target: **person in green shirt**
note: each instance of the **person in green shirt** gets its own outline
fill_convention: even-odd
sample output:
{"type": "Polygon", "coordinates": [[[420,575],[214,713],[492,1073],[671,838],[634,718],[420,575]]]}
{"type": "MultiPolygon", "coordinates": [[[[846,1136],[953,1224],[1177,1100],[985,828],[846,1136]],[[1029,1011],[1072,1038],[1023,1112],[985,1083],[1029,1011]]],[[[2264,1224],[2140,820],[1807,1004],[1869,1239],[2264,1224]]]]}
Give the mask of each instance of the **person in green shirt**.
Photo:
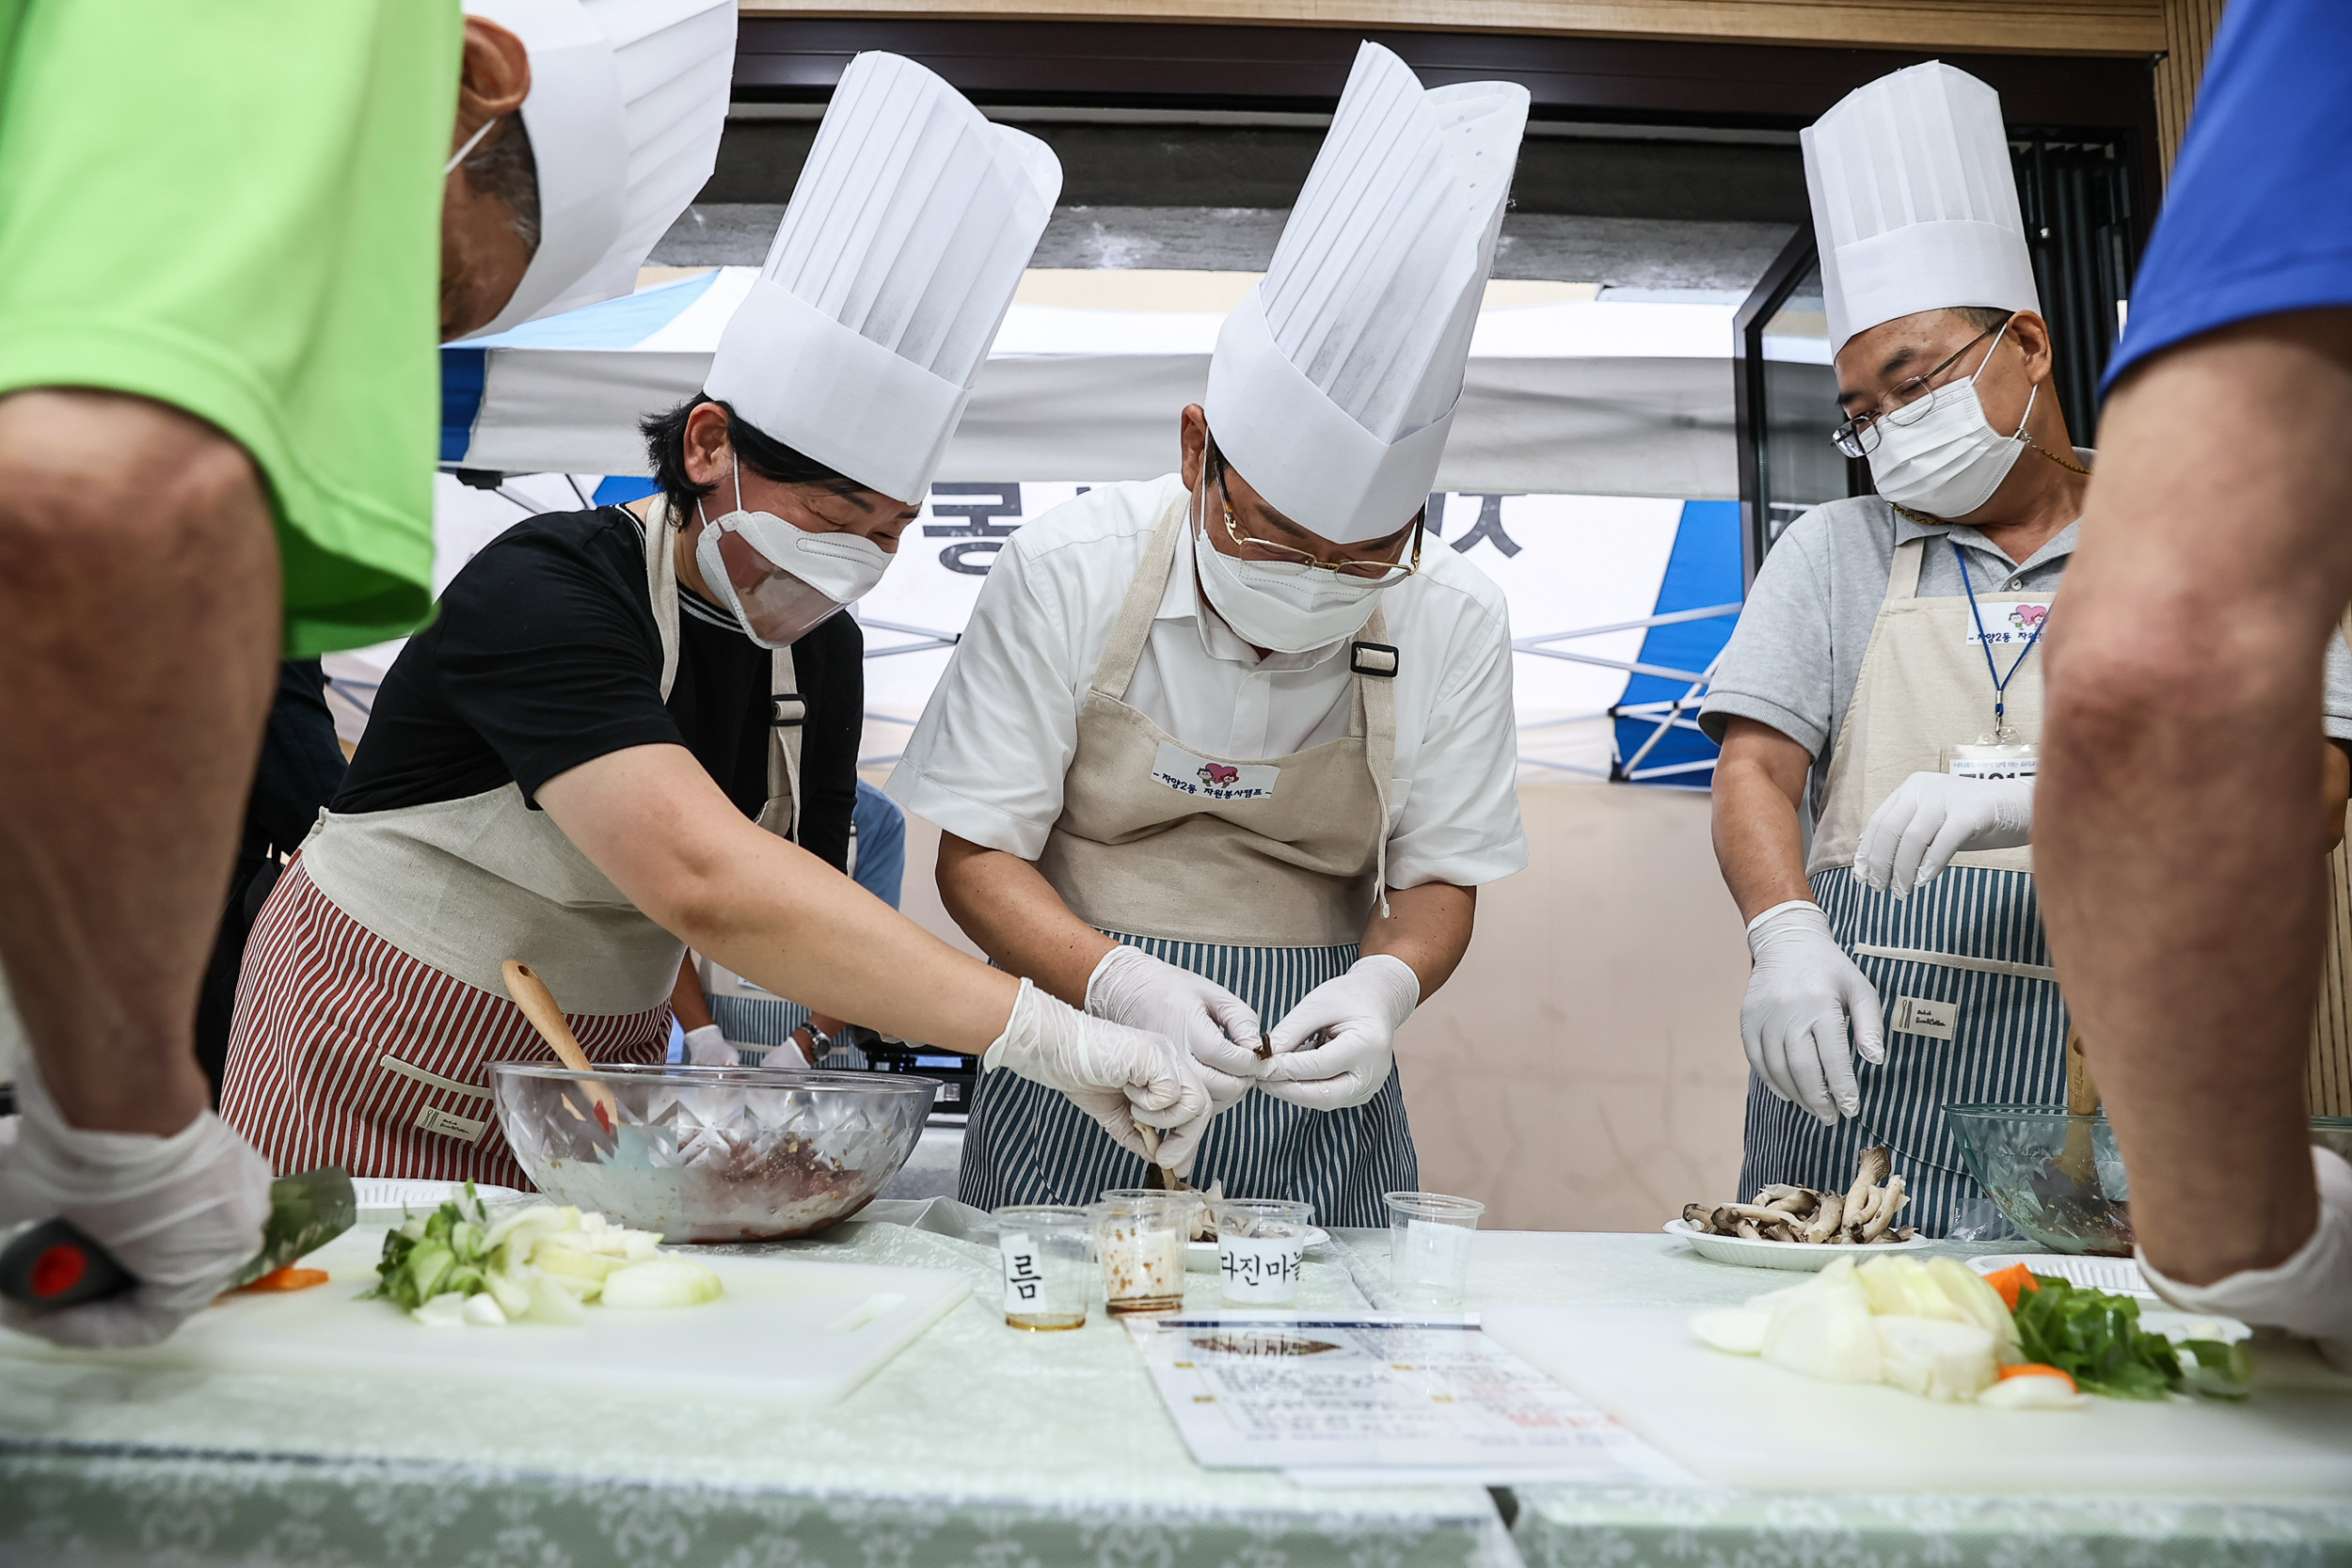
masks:
{"type": "Polygon", "coordinates": [[[406,633],[429,611],[440,341],[628,290],[639,260],[707,174],[723,115],[735,25],[731,3],[519,7],[482,0],[469,18],[453,0],[253,0],[199,8],[161,0],[0,0],[0,1040],[12,1007],[31,1053],[13,1069],[21,1117],[0,1147],[0,1222],[63,1214],[108,1246],[141,1283],[128,1297],[17,1323],[77,1343],[134,1342],[166,1335],[254,1250],[267,1205],[267,1164],[211,1113],[191,1048],[196,1002],[280,657],[306,657],[406,633]],[[660,126],[619,95],[629,49],[649,40],[670,64],[660,126]],[[668,214],[644,212],[633,186],[678,194],[668,214]]]}

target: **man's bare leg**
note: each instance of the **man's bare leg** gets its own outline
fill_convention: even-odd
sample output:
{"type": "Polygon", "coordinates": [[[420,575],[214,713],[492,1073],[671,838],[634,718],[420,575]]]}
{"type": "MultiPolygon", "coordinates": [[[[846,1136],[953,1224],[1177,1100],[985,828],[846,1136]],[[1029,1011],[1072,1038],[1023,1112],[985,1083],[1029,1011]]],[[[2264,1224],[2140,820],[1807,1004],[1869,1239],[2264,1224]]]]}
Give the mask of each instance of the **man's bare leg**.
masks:
{"type": "Polygon", "coordinates": [[[2301,1088],[2326,919],[2317,728],[2325,641],[2352,591],[2352,311],[2269,317],[2201,338],[2148,362],[2108,402],[2082,539],[2047,641],[2049,701],[2033,843],[2043,906],[2060,974],[2132,1176],[2132,1224],[2152,1263],[2179,1281],[2196,1285],[2285,1259],[2311,1235],[2317,1215],[2301,1088]]]}
{"type": "Polygon", "coordinates": [[[192,1048],[197,995],[226,890],[271,693],[279,637],[279,575],[270,504],[246,451],[215,428],[154,402],[101,392],[39,389],[0,397],[0,958],[46,1085],[70,1123],[87,1130],[174,1133],[207,1103],[192,1048]]]}

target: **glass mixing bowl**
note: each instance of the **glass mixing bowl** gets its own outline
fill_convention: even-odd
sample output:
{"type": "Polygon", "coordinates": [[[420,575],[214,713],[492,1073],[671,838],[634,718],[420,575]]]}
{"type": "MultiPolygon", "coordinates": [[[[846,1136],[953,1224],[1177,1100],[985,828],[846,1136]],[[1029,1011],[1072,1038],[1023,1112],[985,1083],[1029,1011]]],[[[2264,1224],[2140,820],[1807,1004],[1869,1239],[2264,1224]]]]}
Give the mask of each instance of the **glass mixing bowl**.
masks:
{"type": "MultiPolygon", "coordinates": [[[[2130,1184],[2109,1123],[2104,1115],[2076,1116],[2053,1106],[1971,1104],[1947,1108],[1971,1172],[2015,1227],[2051,1251],[2130,1257],[2134,1243],[2129,1218],[2130,1184]]],[[[2352,1160],[2352,1117],[2311,1119],[2311,1140],[2352,1160]]]]}
{"type": "Polygon", "coordinates": [[[912,1154],[933,1101],[937,1080],[891,1074],[688,1066],[620,1066],[581,1073],[552,1063],[490,1063],[497,1111],[511,1148],[537,1188],[559,1202],[596,1210],[633,1227],[659,1230],[669,1243],[773,1241],[810,1234],[849,1217],[871,1200],[912,1154]],[[609,1109],[598,1105],[591,1085],[610,1093],[609,1109]]]}

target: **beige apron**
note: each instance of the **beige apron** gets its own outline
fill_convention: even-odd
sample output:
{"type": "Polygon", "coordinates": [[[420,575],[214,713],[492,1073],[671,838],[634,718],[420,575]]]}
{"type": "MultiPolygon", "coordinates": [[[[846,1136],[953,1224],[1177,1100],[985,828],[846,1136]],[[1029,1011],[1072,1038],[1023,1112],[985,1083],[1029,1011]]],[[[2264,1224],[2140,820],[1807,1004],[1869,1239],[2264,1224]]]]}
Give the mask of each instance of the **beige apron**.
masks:
{"type": "MultiPolygon", "coordinates": [[[[1913,772],[1944,770],[1944,748],[1973,743],[1994,727],[1994,688],[1967,594],[1923,598],[1915,592],[1927,548],[1951,549],[1942,536],[1907,541],[1895,550],[1886,592],[1840,729],[1807,870],[1813,893],[1828,918],[1832,934],[1877,988],[1884,1011],[1886,1061],[1855,1063],[1860,1110],[1831,1130],[1751,1081],[1741,1195],[1782,1180],[1826,1190],[1850,1182],[1859,1148],[1884,1142],[1914,1199],[1902,1217],[1929,1236],[1989,1216],[1943,1112],[1950,1103],[2063,1103],[2065,1014],[2042,930],[2027,848],[1959,853],[1946,872],[1901,901],[1863,885],[1852,870],[1861,832],[1877,808],[1913,772]]],[[[2044,708],[2039,643],[2008,680],[2007,723],[2026,742],[2039,742],[2044,708]]],[[[2015,606],[2047,604],[2046,595],[1977,595],[1986,631],[2010,626],[2015,606]]],[[[2014,643],[1994,651],[2004,674],[2020,653],[2014,643]]]]}
{"type": "MultiPolygon", "coordinates": [[[[1351,650],[1350,733],[1343,738],[1272,760],[1217,758],[1193,752],[1124,701],[1188,521],[1180,499],[1156,528],[1078,712],[1077,749],[1065,777],[1065,804],[1038,865],[1071,910],[1107,934],[1232,990],[1271,1028],[1311,989],[1349,969],[1384,872],[1396,732],[1392,679],[1400,657],[1376,610],[1351,650]]],[[[1395,1070],[1373,1101],[1334,1112],[1311,1111],[1253,1092],[1215,1120],[1203,1138],[1192,1180],[1233,1193],[1307,1200],[1323,1225],[1383,1226],[1383,1192],[1417,1187],[1419,1172],[1395,1070]]],[[[974,1205],[1091,1202],[1105,1187],[1139,1185],[1144,1169],[1062,1095],[1004,1072],[984,1075],[977,1088],[963,1147],[958,1196],[974,1205]]]]}
{"type": "MultiPolygon", "coordinates": [[[[1943,747],[1973,741],[1994,727],[1994,694],[1982,647],[1969,641],[1979,611],[1989,631],[2006,621],[2017,604],[2046,604],[2051,596],[1978,595],[1973,611],[1967,595],[1921,598],[1915,593],[1927,546],[1950,547],[1939,537],[1914,539],[1896,548],[1887,589],[1836,746],[1823,808],[1807,863],[1807,874],[1853,863],[1863,830],[1873,813],[1913,771],[1941,771],[1943,747]]],[[[2024,660],[2007,689],[2007,722],[2028,742],[2039,741],[2043,718],[2043,678],[2039,645],[2024,660]]],[[[1951,863],[2030,872],[2029,847],[1957,854],[1951,863]]],[[[2013,649],[1994,651],[2004,670],[2017,655],[2013,649]]]]}
{"type": "MultiPolygon", "coordinates": [[[[470,798],[364,814],[325,813],[301,851],[310,879],[334,906],[397,949],[482,990],[503,997],[502,961],[515,957],[532,965],[568,1013],[602,1015],[637,1013],[666,1001],[675,985],[684,950],[682,942],[638,911],[543,811],[531,810],[513,783],[470,798]]],[[[791,653],[773,652],[768,798],[758,825],[788,839],[797,817],[801,737],[807,706],[797,691],[791,653]]],[[[646,531],[646,580],[663,651],[660,689],[665,702],[675,683],[678,657],[678,608],[671,516],[658,504],[646,531]]]]}
{"type": "Polygon", "coordinates": [[[1142,936],[1252,946],[1327,946],[1359,941],[1384,871],[1395,745],[1394,648],[1388,646],[1384,610],[1376,608],[1349,654],[1355,672],[1348,735],[1321,746],[1273,759],[1237,759],[1197,754],[1124,700],[1157,610],[1188,517],[1180,499],[1156,528],[1079,709],[1076,752],[1066,775],[1062,811],[1037,864],[1073,912],[1097,927],[1142,936]]]}

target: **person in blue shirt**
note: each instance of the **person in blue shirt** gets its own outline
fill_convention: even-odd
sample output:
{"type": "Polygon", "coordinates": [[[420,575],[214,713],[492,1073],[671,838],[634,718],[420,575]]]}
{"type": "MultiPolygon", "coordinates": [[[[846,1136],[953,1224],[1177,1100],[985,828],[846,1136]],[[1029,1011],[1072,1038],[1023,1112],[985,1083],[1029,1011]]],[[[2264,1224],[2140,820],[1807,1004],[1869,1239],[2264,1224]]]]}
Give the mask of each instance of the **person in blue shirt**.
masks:
{"type": "Polygon", "coordinates": [[[2051,944],[2131,1178],[2131,1213],[2143,1272],[2175,1304],[2305,1334],[2352,1370],[2352,1164],[2312,1143],[2304,1094],[2307,1053],[2328,913],[2308,727],[2320,701],[2323,650],[2352,595],[2352,8],[2338,0],[2237,0],[2228,11],[2109,372],[2099,466],[2063,607],[2051,618],[2045,752],[2035,840],[2051,944]]]}

